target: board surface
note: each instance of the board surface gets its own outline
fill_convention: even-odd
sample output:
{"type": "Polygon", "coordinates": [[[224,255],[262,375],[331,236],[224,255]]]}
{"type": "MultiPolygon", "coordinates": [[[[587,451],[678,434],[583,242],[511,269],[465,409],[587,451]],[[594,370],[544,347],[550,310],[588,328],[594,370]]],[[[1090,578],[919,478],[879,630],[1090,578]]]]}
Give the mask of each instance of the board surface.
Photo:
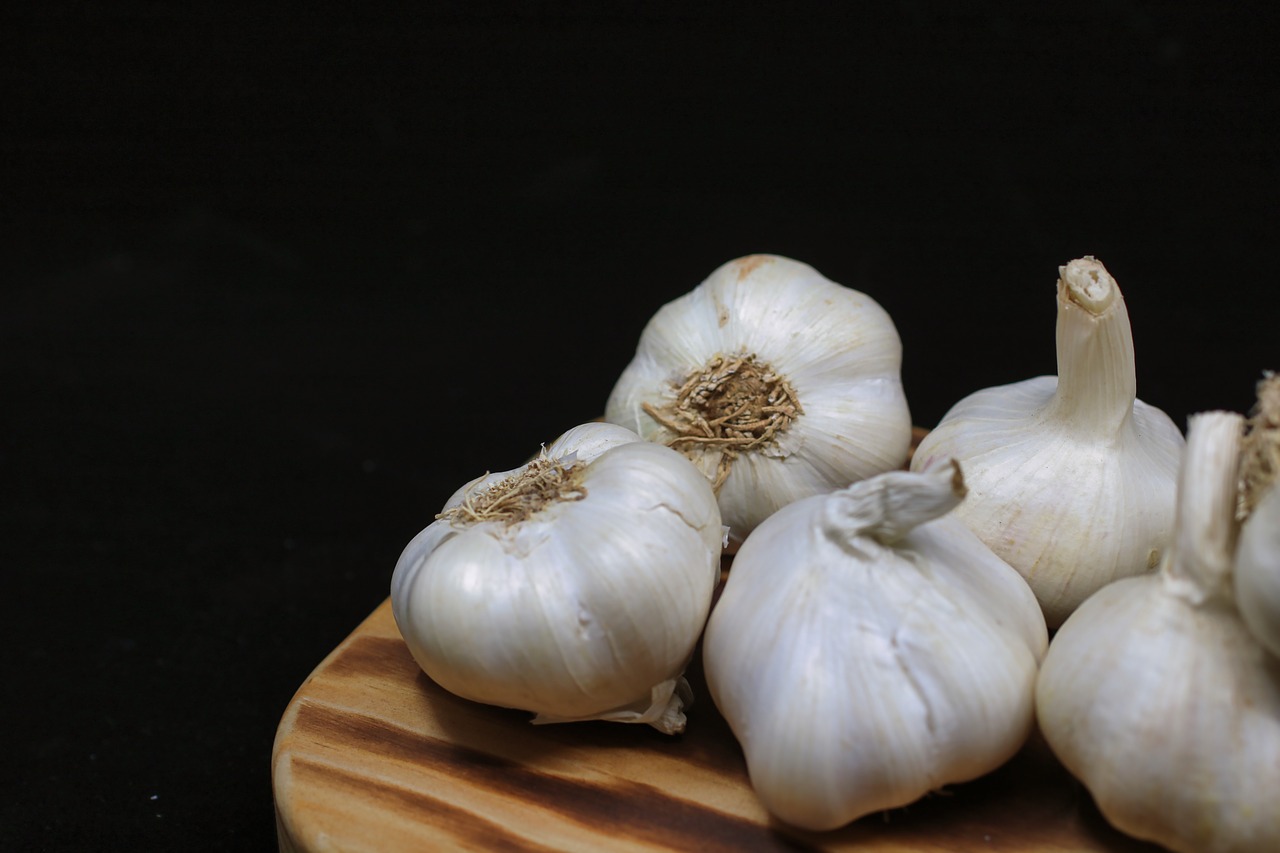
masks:
{"type": "Polygon", "coordinates": [[[528,713],[477,704],[452,696],[429,680],[413,660],[396,627],[388,599],[321,663],[297,692],[278,726],[272,765],[280,849],[286,853],[452,849],[532,851],[667,850],[746,851],[793,850],[870,851],[1153,851],[1159,848],[1131,840],[1108,827],[1085,792],[1055,760],[1042,740],[1034,737],[1012,761],[986,777],[936,793],[908,807],[866,817],[834,833],[807,833],[773,822],[753,797],[740,748],[709,698],[697,657],[688,674],[696,697],[684,735],[671,737],[644,726],[602,722],[533,726],[528,713]]]}

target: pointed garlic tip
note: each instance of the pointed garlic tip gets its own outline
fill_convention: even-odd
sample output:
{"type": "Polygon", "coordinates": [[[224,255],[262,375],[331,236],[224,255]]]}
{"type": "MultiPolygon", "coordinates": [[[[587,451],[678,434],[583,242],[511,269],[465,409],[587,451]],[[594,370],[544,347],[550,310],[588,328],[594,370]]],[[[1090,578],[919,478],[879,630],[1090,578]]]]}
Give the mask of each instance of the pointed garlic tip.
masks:
{"type": "Polygon", "coordinates": [[[1118,288],[1114,279],[1108,272],[1102,263],[1092,256],[1085,256],[1074,260],[1059,268],[1060,278],[1064,286],[1068,298],[1095,316],[1102,314],[1116,300],[1118,288]]]}
{"type": "Polygon", "coordinates": [[[1236,515],[1242,520],[1249,516],[1262,498],[1280,479],[1280,375],[1267,371],[1257,386],[1257,402],[1247,422],[1247,429],[1242,449],[1239,504],[1236,515]]]}
{"type": "Polygon", "coordinates": [[[1136,368],[1129,316],[1119,286],[1101,263],[1091,256],[1085,256],[1060,267],[1057,292],[1058,312],[1056,328],[1058,383],[1053,414],[1059,421],[1096,434],[1112,436],[1131,418],[1136,397],[1136,368]]]}
{"type": "Polygon", "coordinates": [[[1230,594],[1229,583],[1239,525],[1235,515],[1240,453],[1245,418],[1233,412],[1215,411],[1192,415],[1188,420],[1187,442],[1178,479],[1174,542],[1162,570],[1184,597],[1197,604],[1218,596],[1230,594]]]}
{"type": "Polygon", "coordinates": [[[900,539],[916,527],[940,517],[954,509],[968,493],[958,460],[946,459],[918,472],[904,471],[888,472],[854,484],[829,496],[824,526],[828,536],[839,542],[847,544],[861,536],[869,536],[884,544],[890,544],[900,539]]]}

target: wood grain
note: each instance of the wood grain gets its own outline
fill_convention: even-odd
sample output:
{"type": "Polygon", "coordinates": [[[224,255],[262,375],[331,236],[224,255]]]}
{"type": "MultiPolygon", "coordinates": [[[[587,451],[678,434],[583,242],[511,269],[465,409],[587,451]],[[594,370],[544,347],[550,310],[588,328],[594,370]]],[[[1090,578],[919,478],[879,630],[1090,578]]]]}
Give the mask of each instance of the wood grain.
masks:
{"type": "Polygon", "coordinates": [[[397,631],[388,599],[321,663],[298,691],[279,724],[273,754],[273,781],[281,851],[292,853],[327,851],[419,851],[431,849],[535,851],[662,850],[748,851],[819,850],[842,851],[1151,851],[1157,848],[1128,839],[1107,826],[1083,790],[1053,758],[1041,739],[1035,738],[1011,762],[985,778],[932,795],[911,806],[860,820],[841,830],[821,835],[799,831],[770,820],[751,792],[741,751],[709,698],[697,659],[688,674],[698,700],[688,713],[688,731],[672,738],[648,727],[598,722],[533,727],[527,713],[472,703],[445,692],[421,673],[397,631]]]}

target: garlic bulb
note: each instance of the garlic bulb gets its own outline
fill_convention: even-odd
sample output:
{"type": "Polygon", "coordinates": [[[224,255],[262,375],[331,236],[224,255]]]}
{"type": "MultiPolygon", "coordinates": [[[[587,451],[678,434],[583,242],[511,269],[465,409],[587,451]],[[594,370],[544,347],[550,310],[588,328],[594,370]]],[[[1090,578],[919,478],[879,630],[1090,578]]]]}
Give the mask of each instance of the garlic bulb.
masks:
{"type": "Polygon", "coordinates": [[[1274,654],[1280,656],[1280,487],[1277,483],[1280,478],[1280,375],[1268,374],[1258,386],[1258,404],[1249,421],[1241,462],[1241,499],[1237,515],[1244,518],[1238,549],[1235,572],[1236,601],[1242,616],[1256,638],[1274,654]]]}
{"type": "Polygon", "coordinates": [[[573,428],[522,468],[477,479],[453,495],[442,514],[407,545],[392,574],[393,617],[417,663],[441,687],[470,700],[536,712],[535,723],[596,719],[647,723],[667,733],[683,730],[689,691],[682,674],[704,625],[718,578],[723,532],[714,494],[702,474],[683,456],[615,425],[592,423],[573,428]]]}
{"type": "Polygon", "coordinates": [[[703,663],[711,695],[744,750],[751,783],[766,808],[781,820],[812,831],[836,828],[870,812],[905,805],[943,784],[971,779],[995,768],[1016,753],[1033,726],[1033,682],[1048,639],[1043,617],[1026,583],[957,519],[945,515],[964,494],[959,467],[951,463],[922,473],[889,472],[836,492],[794,502],[764,521],[743,543],[704,635],[703,663]]]}
{"type": "Polygon", "coordinates": [[[830,281],[806,264],[778,256],[752,255],[725,264],[691,292],[661,308],[643,330],[635,357],[619,378],[606,404],[606,420],[631,428],[646,439],[671,446],[685,453],[714,483],[724,520],[736,544],[767,516],[796,499],[825,492],[904,464],[911,437],[911,420],[900,378],[901,342],[889,315],[869,296],[830,281]]]}
{"type": "Polygon", "coordinates": [[[1158,572],[1115,581],[1090,597],[1061,627],[1048,650],[1037,684],[1037,715],[1045,738],[1062,763],[1084,784],[1109,822],[1125,833],[1188,853],[1280,850],[1280,662],[1266,653],[1252,637],[1235,609],[1231,588],[1231,569],[1237,531],[1234,510],[1241,416],[1218,412],[1192,416],[1179,483],[1175,538],[1158,572]]]}
{"type": "Polygon", "coordinates": [[[956,512],[992,550],[1025,576],[1043,607],[1049,627],[1056,627],[1092,592],[1114,579],[1154,569],[1171,536],[1178,461],[1185,440],[1176,425],[1162,411],[1137,400],[1133,345],[1128,314],[1119,288],[1100,262],[1087,256],[1061,267],[1058,287],[1057,349],[1058,373],[979,391],[958,402],[920,443],[911,466],[917,470],[940,458],[956,458],[964,467],[971,494],[956,512]]]}

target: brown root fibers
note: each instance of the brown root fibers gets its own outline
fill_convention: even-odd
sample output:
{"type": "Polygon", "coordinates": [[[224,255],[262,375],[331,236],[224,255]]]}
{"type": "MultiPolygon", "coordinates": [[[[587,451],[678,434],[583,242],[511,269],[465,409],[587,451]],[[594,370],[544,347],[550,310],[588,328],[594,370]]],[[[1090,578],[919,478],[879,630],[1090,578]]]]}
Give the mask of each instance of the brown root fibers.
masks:
{"type": "Polygon", "coordinates": [[[1268,374],[1258,384],[1256,405],[1246,423],[1246,432],[1242,447],[1240,497],[1237,515],[1242,519],[1247,517],[1270,488],[1275,487],[1280,479],[1280,374],[1268,374]]]}
{"type": "Polygon", "coordinates": [[[581,484],[582,466],[568,468],[559,460],[547,456],[545,450],[523,468],[510,476],[484,489],[467,493],[461,504],[448,508],[435,517],[457,523],[500,522],[508,526],[527,519],[554,503],[585,498],[587,493],[581,484]]]}
{"type": "Polygon", "coordinates": [[[772,444],[803,411],[792,386],[768,365],[750,354],[731,356],[716,355],[703,368],[692,371],[682,383],[674,384],[675,402],[661,408],[645,402],[642,407],[649,416],[675,435],[666,444],[689,454],[697,448],[711,448],[721,451],[713,486],[717,493],[729,475],[733,462],[741,453],[760,450],[772,444]]]}

